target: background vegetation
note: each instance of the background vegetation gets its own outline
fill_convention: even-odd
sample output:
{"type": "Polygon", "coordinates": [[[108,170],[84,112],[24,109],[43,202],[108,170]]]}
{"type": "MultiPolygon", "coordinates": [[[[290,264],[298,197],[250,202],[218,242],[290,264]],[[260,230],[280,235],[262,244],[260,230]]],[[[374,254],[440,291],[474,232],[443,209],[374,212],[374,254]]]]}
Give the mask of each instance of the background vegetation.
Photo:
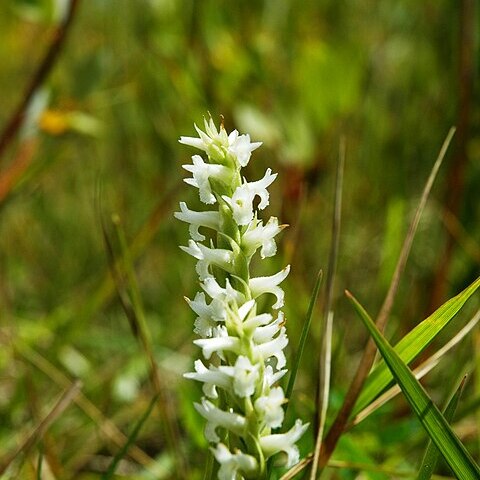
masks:
{"type": "MultiPolygon", "coordinates": [[[[77,3],[62,51],[47,78],[36,86],[23,122],[0,151],[0,466],[14,456],[2,478],[100,478],[159,390],[162,408],[154,410],[116,471],[120,479],[180,479],[165,433],[165,424],[179,425],[175,437],[188,458],[191,479],[201,479],[206,448],[200,420],[191,405],[201,390],[182,378],[200,352],[192,344],[193,315],[182,298],[197,291],[193,262],[177,248],[188,240],[185,226],[172,218],[180,199],[194,205],[199,200],[181,183],[191,152],[176,142],[180,135],[191,135],[208,111],[216,120],[223,115],[227,129],[237,128],[264,143],[248,167],[251,178],[259,177],[268,166],[279,174],[268,211],[290,225],[280,240],[281,253],[268,267],[270,272],[290,262],[293,270],[286,283],[286,310],[292,354],[298,342],[317,271],[327,267],[335,172],[340,138],[344,135],[347,147],[340,254],[335,288],[331,422],[353,375],[368,334],[343,296],[346,287],[374,314],[380,309],[411,216],[439,149],[451,125],[457,125],[457,133],[422,220],[386,334],[393,342],[478,276],[480,260],[480,123],[478,4],[474,0],[292,1],[96,0],[77,3]],[[21,445],[76,377],[83,382],[78,392],[34,447],[21,445]]],[[[395,478],[416,470],[428,437],[400,396],[341,438],[325,478],[395,478]],[[384,472],[369,470],[368,463],[384,472]]],[[[0,132],[8,123],[70,4],[67,0],[9,0],[0,5],[0,132]]],[[[434,399],[442,403],[464,373],[470,373],[455,429],[476,459],[480,451],[476,405],[480,399],[479,342],[478,328],[442,360],[424,382],[434,399]]],[[[289,416],[314,417],[321,301],[314,317],[289,416]]],[[[439,344],[464,325],[478,305],[478,295],[462,310],[439,344]]],[[[302,454],[312,451],[312,429],[302,443],[302,454]]]]}

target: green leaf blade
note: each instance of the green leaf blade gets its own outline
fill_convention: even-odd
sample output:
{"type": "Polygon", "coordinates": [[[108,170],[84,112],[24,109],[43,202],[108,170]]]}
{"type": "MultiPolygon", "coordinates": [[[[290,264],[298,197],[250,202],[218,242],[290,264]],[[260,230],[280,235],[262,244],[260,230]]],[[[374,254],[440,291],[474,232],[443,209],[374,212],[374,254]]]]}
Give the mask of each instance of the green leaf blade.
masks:
{"type": "Polygon", "coordinates": [[[432,440],[456,476],[464,480],[477,480],[480,476],[480,469],[451,428],[445,418],[430,398],[427,393],[395,350],[386,340],[377,328],[367,313],[359,303],[351,294],[347,294],[360,318],[370,333],[388,367],[401,388],[409,404],[432,440]]]}
{"type": "MultiPolygon", "coordinates": [[[[403,338],[398,343],[395,347],[396,352],[407,365],[413,361],[433,340],[449,323],[472,295],[480,286],[480,276],[469,286],[457,295],[446,302],[431,315],[419,324],[403,338]]],[[[353,415],[357,414],[370,404],[390,383],[393,379],[391,372],[385,363],[381,362],[370,374],[353,411],[353,415]]]]}
{"type": "Polygon", "coordinates": [[[317,276],[313,291],[310,300],[305,322],[304,323],[299,344],[293,363],[285,395],[289,400],[292,394],[301,359],[302,359],[303,353],[311,324],[314,310],[318,297],[323,276],[323,272],[320,270],[317,276]]]}
{"type": "MultiPolygon", "coordinates": [[[[429,480],[434,472],[439,458],[440,453],[434,444],[430,441],[427,446],[417,478],[417,480],[429,480]]],[[[465,375],[446,407],[444,415],[446,420],[450,423],[452,421],[460,399],[466,379],[465,375]]]]}
{"type": "Polygon", "coordinates": [[[125,443],[112,460],[106,472],[102,476],[102,480],[111,480],[113,477],[120,461],[123,459],[131,445],[134,443],[141,429],[146,421],[149,417],[158,399],[158,395],[155,395],[150,402],[147,408],[132,430],[125,443]]]}

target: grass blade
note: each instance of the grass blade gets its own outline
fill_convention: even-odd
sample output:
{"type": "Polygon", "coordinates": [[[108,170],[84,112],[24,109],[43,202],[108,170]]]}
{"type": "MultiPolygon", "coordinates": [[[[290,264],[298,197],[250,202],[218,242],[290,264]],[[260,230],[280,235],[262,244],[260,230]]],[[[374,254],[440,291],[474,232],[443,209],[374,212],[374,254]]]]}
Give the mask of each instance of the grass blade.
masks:
{"type": "MultiPolygon", "coordinates": [[[[440,453],[433,443],[430,441],[425,452],[419,472],[416,480],[430,480],[438,462],[440,453]]],[[[466,375],[464,377],[447,405],[444,413],[445,419],[449,422],[451,422],[457,408],[466,380],[466,375]]]]}
{"type": "Polygon", "coordinates": [[[334,200],[334,209],[332,219],[332,235],[328,266],[326,288],[326,297],[321,327],[321,346],[318,364],[317,405],[316,432],[315,447],[310,476],[311,480],[316,479],[328,408],[328,403],[330,391],[331,361],[331,352],[333,313],[332,307],[334,287],[339,249],[342,206],[343,186],[346,152],[346,142],[343,136],[340,141],[339,152],[339,156],[337,164],[334,200]]]}
{"type": "MultiPolygon", "coordinates": [[[[395,346],[395,350],[402,360],[407,364],[414,360],[449,323],[475,291],[480,287],[480,276],[477,280],[456,296],[449,300],[444,304],[425,320],[419,324],[410,332],[395,346]]],[[[362,410],[368,405],[386,388],[393,378],[391,373],[383,361],[371,372],[359,398],[353,413],[355,415],[362,410]]]]}
{"type": "Polygon", "coordinates": [[[401,359],[394,349],[383,336],[367,313],[359,303],[350,293],[346,292],[357,313],[372,337],[385,361],[402,390],[407,401],[434,443],[452,470],[456,477],[465,480],[475,480],[480,478],[480,469],[451,428],[447,421],[407,366],[401,359]]]}
{"type": "MultiPolygon", "coordinates": [[[[319,270],[309,304],[305,321],[303,327],[296,354],[293,363],[289,379],[286,390],[285,397],[289,400],[291,399],[296,378],[301,360],[311,324],[313,313],[318,297],[323,276],[323,271],[319,270]]],[[[268,465],[268,478],[271,478],[273,468],[273,464],[270,458],[268,465]]],[[[285,405],[285,413],[287,412],[290,402],[290,401],[285,405]]]]}
{"type": "MultiPolygon", "coordinates": [[[[380,331],[384,330],[391,312],[400,282],[401,277],[404,271],[418,225],[435,179],[454,134],[456,128],[451,128],[445,139],[423,190],[419,203],[405,239],[386,295],[376,321],[376,324],[380,331]]],[[[367,346],[348,390],[345,396],[344,401],[326,436],[319,463],[320,467],[324,466],[331,457],[336,445],[347,425],[362,389],[375,360],[376,349],[373,342],[368,342],[367,346]]]]}
{"type": "Polygon", "coordinates": [[[77,379],[67,390],[65,390],[54,406],[49,412],[38,424],[28,436],[26,439],[21,442],[19,446],[9,453],[0,458],[0,478],[9,466],[20,454],[27,455],[50,427],[63,413],[79,393],[83,383],[77,379]]]}
{"type": "Polygon", "coordinates": [[[316,282],[313,290],[309,305],[305,322],[303,327],[299,344],[292,367],[285,395],[287,399],[290,399],[292,394],[300,363],[310,328],[314,309],[318,296],[323,275],[322,269],[320,270],[317,276],[316,282]]]}
{"type": "Polygon", "coordinates": [[[135,441],[139,433],[145,422],[149,417],[157,400],[158,396],[159,395],[155,395],[150,402],[146,410],[135,426],[131,433],[127,438],[126,442],[122,447],[117,453],[110,464],[108,469],[102,476],[102,480],[109,480],[112,478],[119,463],[127,453],[130,447],[135,441]]]}
{"type": "Polygon", "coordinates": [[[42,480],[42,476],[43,456],[43,452],[41,448],[40,447],[38,458],[36,472],[36,480],[42,480]]]}
{"type": "Polygon", "coordinates": [[[119,216],[115,214],[112,217],[112,222],[117,238],[121,257],[123,262],[119,264],[116,258],[113,244],[109,236],[107,227],[103,216],[100,217],[107,256],[121,305],[129,322],[133,334],[139,342],[145,354],[149,364],[151,381],[159,403],[159,409],[166,439],[177,462],[177,471],[179,478],[188,479],[186,460],[179,442],[180,434],[176,421],[172,403],[169,397],[169,392],[162,380],[154,354],[150,331],[145,316],[143,304],[137,282],[131,255],[119,216]]]}
{"type": "MultiPolygon", "coordinates": [[[[419,365],[413,372],[418,380],[420,379],[436,367],[440,362],[443,356],[467,336],[480,321],[480,310],[478,310],[471,320],[449,341],[426,360],[419,365]]],[[[395,384],[372,402],[356,416],[350,426],[351,427],[358,424],[371,414],[374,411],[397,395],[401,391],[398,385],[395,384]]]]}

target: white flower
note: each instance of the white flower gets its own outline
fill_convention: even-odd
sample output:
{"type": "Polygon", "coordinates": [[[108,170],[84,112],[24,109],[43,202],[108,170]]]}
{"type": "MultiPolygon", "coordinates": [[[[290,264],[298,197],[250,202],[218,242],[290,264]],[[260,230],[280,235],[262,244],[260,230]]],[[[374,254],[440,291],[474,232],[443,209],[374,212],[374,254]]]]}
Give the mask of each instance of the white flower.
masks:
{"type": "Polygon", "coordinates": [[[228,374],[233,379],[233,387],[235,394],[242,398],[251,396],[254,392],[260,375],[259,373],[260,365],[251,363],[248,357],[239,355],[235,363],[235,367],[225,366],[220,366],[219,370],[228,374]]]}
{"type": "Polygon", "coordinates": [[[257,328],[260,326],[269,324],[272,320],[273,319],[272,315],[267,313],[262,313],[264,314],[257,315],[251,318],[250,318],[244,322],[244,329],[247,331],[252,332],[257,328]]]}
{"type": "Polygon", "coordinates": [[[245,299],[244,295],[233,288],[227,278],[226,283],[226,287],[224,288],[219,285],[215,278],[210,277],[203,280],[201,286],[205,291],[212,299],[216,299],[224,303],[225,305],[231,302],[238,304],[236,305],[245,303],[245,299]]]}
{"type": "Polygon", "coordinates": [[[274,357],[277,359],[277,363],[276,368],[281,369],[286,365],[286,359],[283,350],[288,343],[288,339],[285,327],[282,327],[277,337],[268,342],[257,345],[254,347],[255,351],[265,359],[269,359],[270,357],[274,357]]]}
{"type": "Polygon", "coordinates": [[[231,180],[233,172],[229,168],[222,165],[205,163],[201,156],[195,154],[192,158],[193,164],[182,165],[184,169],[192,173],[193,177],[184,179],[186,183],[198,188],[200,199],[203,203],[210,204],[214,204],[216,199],[212,192],[210,181],[210,177],[221,181],[228,184],[231,180]]]}
{"type": "Polygon", "coordinates": [[[282,308],[284,301],[284,292],[278,285],[288,276],[290,269],[290,265],[289,265],[276,274],[271,276],[252,278],[250,279],[249,284],[251,290],[254,297],[255,298],[265,293],[270,293],[275,295],[277,300],[272,308],[277,309],[282,308]]]}
{"type": "Polygon", "coordinates": [[[286,467],[289,468],[299,462],[299,454],[298,449],[295,444],[304,433],[308,427],[308,424],[304,424],[299,420],[297,420],[294,426],[287,432],[283,434],[273,434],[260,437],[260,444],[265,457],[267,458],[281,451],[285,452],[288,456],[286,467]]]}
{"type": "Polygon", "coordinates": [[[279,370],[275,372],[274,372],[272,367],[271,365],[267,365],[264,372],[264,384],[269,387],[270,387],[280,380],[287,372],[287,370],[285,369],[279,370]]]}
{"type": "Polygon", "coordinates": [[[175,212],[174,214],[175,218],[190,224],[189,229],[190,234],[193,240],[200,241],[205,240],[205,236],[199,233],[199,227],[206,227],[215,230],[219,230],[220,216],[218,211],[197,212],[189,209],[188,208],[185,202],[180,202],[180,206],[181,212],[175,212]]]}
{"type": "Polygon", "coordinates": [[[261,258],[271,257],[276,254],[276,244],[274,238],[285,226],[283,225],[279,226],[277,217],[271,217],[265,226],[264,226],[262,221],[255,219],[251,222],[242,237],[242,246],[247,256],[253,255],[254,252],[260,247],[262,247],[260,252],[261,258]]]}
{"type": "Polygon", "coordinates": [[[275,388],[271,389],[268,395],[259,397],[255,402],[254,406],[257,412],[264,420],[267,426],[271,428],[277,428],[282,425],[284,417],[284,411],[282,405],[286,402],[283,390],[280,386],[275,388]]]}
{"type": "Polygon", "coordinates": [[[228,151],[231,155],[235,156],[240,166],[245,167],[248,163],[251,156],[251,152],[253,151],[262,145],[262,142],[257,142],[251,143],[249,134],[243,135],[239,135],[237,130],[234,130],[228,137],[229,144],[228,151]]]}
{"type": "Polygon", "coordinates": [[[201,348],[204,356],[208,360],[214,352],[223,357],[223,350],[237,352],[239,348],[240,342],[239,338],[234,336],[229,336],[225,327],[224,326],[216,328],[217,336],[211,338],[194,340],[193,343],[201,348]]]}
{"type": "Polygon", "coordinates": [[[201,404],[195,403],[194,406],[197,411],[208,421],[205,430],[205,435],[208,441],[215,442],[219,442],[220,439],[216,432],[217,427],[222,427],[239,435],[243,434],[247,423],[244,417],[236,413],[223,411],[217,407],[211,402],[205,398],[202,398],[201,404]]]}
{"type": "Polygon", "coordinates": [[[231,271],[231,264],[233,260],[233,253],[231,250],[211,248],[207,247],[200,243],[198,243],[193,240],[189,240],[189,247],[181,246],[180,248],[187,253],[199,260],[196,268],[201,281],[212,276],[208,268],[213,264],[227,271],[231,271]]]}
{"type": "Polygon", "coordinates": [[[279,312],[278,316],[276,320],[266,325],[257,327],[254,332],[253,337],[254,341],[258,344],[267,342],[272,340],[276,333],[278,332],[285,321],[283,312],[279,312]]]}
{"type": "Polygon", "coordinates": [[[194,147],[205,151],[208,155],[217,159],[221,159],[225,155],[225,151],[223,151],[229,147],[229,141],[227,133],[222,125],[218,131],[211,117],[208,122],[204,117],[204,121],[205,133],[194,124],[196,130],[199,135],[199,138],[182,136],[179,141],[180,143],[194,147]]]}
{"type": "Polygon", "coordinates": [[[243,167],[247,165],[253,151],[262,145],[262,142],[251,142],[249,134],[239,136],[239,132],[235,129],[228,135],[222,124],[218,130],[217,129],[211,117],[208,122],[204,118],[204,125],[205,131],[200,130],[195,124],[195,128],[199,136],[198,138],[182,136],[179,141],[180,143],[194,147],[204,151],[210,156],[218,160],[222,159],[227,152],[236,159],[238,164],[243,167]]]}
{"type": "Polygon", "coordinates": [[[274,181],[278,174],[272,174],[271,169],[267,169],[266,173],[262,179],[258,181],[248,183],[244,178],[244,183],[236,189],[231,198],[227,196],[222,197],[231,208],[233,213],[233,218],[238,225],[248,225],[252,220],[254,216],[253,206],[253,202],[256,196],[260,196],[260,201],[258,207],[261,210],[267,207],[269,203],[269,195],[267,188],[274,181]]]}
{"type": "Polygon", "coordinates": [[[219,480],[234,480],[245,477],[242,477],[237,476],[244,474],[251,478],[256,471],[258,467],[256,459],[250,455],[245,454],[238,450],[235,454],[232,454],[224,444],[220,443],[215,448],[211,448],[212,452],[220,466],[218,477],[219,480]]]}
{"type": "Polygon", "coordinates": [[[214,299],[208,304],[206,303],[205,294],[202,292],[198,292],[193,300],[191,300],[186,297],[185,298],[190,307],[198,316],[194,323],[195,327],[194,332],[204,337],[211,337],[213,327],[215,327],[215,322],[220,322],[226,320],[226,311],[224,303],[218,299],[214,299]]]}
{"type": "Polygon", "coordinates": [[[195,372],[189,372],[182,375],[186,378],[196,380],[204,383],[202,388],[205,395],[210,398],[218,398],[216,387],[220,387],[227,390],[231,384],[231,379],[229,375],[223,372],[219,368],[212,366],[208,369],[201,360],[197,360],[194,365],[195,369],[195,372]]]}
{"type": "Polygon", "coordinates": [[[224,322],[227,317],[227,307],[230,303],[241,304],[244,302],[244,295],[232,288],[227,278],[225,289],[223,289],[213,277],[205,278],[201,286],[212,299],[211,304],[206,304],[204,293],[198,293],[193,301],[186,298],[190,306],[198,316],[195,322],[195,332],[205,337],[212,337],[212,328],[216,325],[212,322],[224,322]],[[209,322],[209,316],[211,319],[209,322]]]}

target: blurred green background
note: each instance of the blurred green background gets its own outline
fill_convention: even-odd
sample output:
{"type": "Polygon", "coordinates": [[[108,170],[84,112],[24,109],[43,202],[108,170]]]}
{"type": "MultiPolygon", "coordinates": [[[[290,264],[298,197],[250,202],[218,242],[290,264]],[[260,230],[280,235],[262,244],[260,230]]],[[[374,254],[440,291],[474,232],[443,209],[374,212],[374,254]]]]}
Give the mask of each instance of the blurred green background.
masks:
{"type": "MultiPolygon", "coordinates": [[[[236,129],[263,143],[246,170],[249,178],[258,179],[269,166],[278,174],[267,213],[290,225],[279,242],[280,255],[255,267],[263,275],[291,262],[292,271],[285,285],[291,354],[297,342],[318,268],[327,268],[334,180],[340,140],[344,136],[347,147],[343,217],[336,287],[332,416],[353,375],[367,335],[341,293],[348,287],[375,316],[385,295],[400,247],[423,186],[450,126],[458,129],[422,220],[387,333],[397,340],[452,295],[462,289],[478,275],[480,258],[480,135],[478,2],[471,0],[383,0],[264,1],[162,0],[80,0],[62,52],[48,79],[37,89],[24,123],[0,159],[0,461],[37,424],[74,377],[83,380],[82,399],[62,413],[31,453],[14,461],[4,478],[35,478],[37,453],[42,453],[44,478],[98,478],[144,411],[153,395],[146,353],[133,334],[111,277],[101,218],[115,257],[122,257],[118,232],[125,236],[164,391],[176,407],[173,420],[180,425],[180,441],[191,463],[190,479],[201,478],[206,447],[201,421],[191,406],[201,389],[182,378],[200,352],[192,345],[194,316],[182,296],[193,297],[198,287],[193,262],[177,248],[187,242],[187,227],[172,218],[181,200],[198,207],[198,195],[184,185],[182,167],[194,152],[177,143],[180,135],[191,135],[209,112],[218,124],[223,115],[227,130],[236,129]],[[114,225],[110,220],[113,213],[121,220],[114,225]]],[[[7,124],[69,4],[67,0],[4,0],[0,6],[0,130],[7,124]]],[[[425,435],[402,399],[396,399],[343,438],[334,458],[412,471],[421,456],[425,435]]],[[[136,441],[137,449],[118,466],[122,478],[178,478],[162,432],[162,415],[154,411],[136,441]]],[[[480,374],[476,371],[478,331],[462,343],[426,380],[433,397],[442,401],[461,373],[474,372],[466,391],[473,402],[480,396],[480,374]]],[[[291,413],[310,421],[314,411],[318,330],[314,324],[291,413]]],[[[479,455],[478,426],[474,414],[463,418],[460,431],[475,455],[479,455]]],[[[328,470],[327,478],[392,478],[388,475],[345,468],[328,470]]],[[[468,319],[478,298],[459,317],[455,330],[468,319]]],[[[302,454],[311,451],[312,430],[302,444],[302,454]]],[[[131,296],[132,279],[123,286],[131,296]]]]}

